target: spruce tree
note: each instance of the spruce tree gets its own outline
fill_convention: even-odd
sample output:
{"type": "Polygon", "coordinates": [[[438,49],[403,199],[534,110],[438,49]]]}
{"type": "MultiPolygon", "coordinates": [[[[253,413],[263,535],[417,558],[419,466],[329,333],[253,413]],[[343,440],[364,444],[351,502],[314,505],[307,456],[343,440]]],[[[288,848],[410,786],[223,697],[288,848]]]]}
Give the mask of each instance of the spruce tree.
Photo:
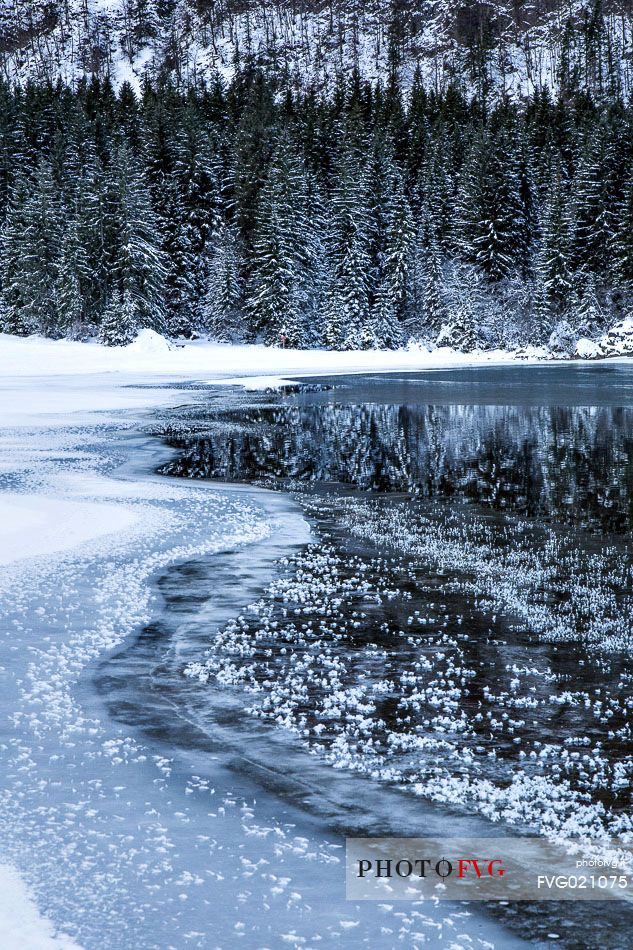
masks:
{"type": "Polygon", "coordinates": [[[21,170],[16,176],[13,186],[10,192],[7,212],[0,236],[0,260],[2,293],[1,298],[2,325],[4,332],[22,335],[29,335],[41,329],[38,321],[27,307],[28,293],[28,206],[34,186],[28,175],[21,170]]]}
{"type": "Polygon", "coordinates": [[[81,338],[85,321],[85,303],[81,288],[82,276],[86,276],[86,261],[84,249],[79,240],[77,221],[74,217],[68,219],[60,250],[55,290],[55,303],[60,331],[67,335],[81,338]]]}
{"type": "Polygon", "coordinates": [[[573,296],[570,308],[570,324],[577,336],[594,337],[606,329],[604,313],[599,297],[596,278],[592,273],[585,277],[584,282],[578,293],[573,296]]]}
{"type": "Polygon", "coordinates": [[[336,279],[328,304],[326,332],[326,341],[336,349],[355,349],[368,348],[376,343],[374,338],[368,336],[368,328],[370,321],[370,300],[368,282],[370,263],[366,240],[361,234],[357,233],[352,239],[337,270],[336,279]]]}
{"type": "Polygon", "coordinates": [[[174,157],[173,186],[177,194],[172,200],[171,245],[167,244],[166,249],[171,264],[166,286],[175,288],[175,298],[171,319],[177,318],[176,313],[181,312],[180,322],[191,330],[196,328],[201,319],[201,302],[205,292],[208,260],[207,245],[221,223],[221,190],[220,179],[223,173],[221,162],[214,145],[197,116],[189,108],[185,117],[185,127],[176,131],[173,151],[174,157]]]}
{"type": "Polygon", "coordinates": [[[334,183],[330,196],[326,238],[326,285],[324,309],[324,342],[329,348],[340,349],[358,348],[367,343],[364,338],[370,317],[372,222],[369,210],[369,185],[365,158],[353,128],[343,132],[343,140],[334,177],[334,183]]]}
{"type": "Polygon", "coordinates": [[[435,338],[439,332],[446,316],[446,310],[442,297],[443,279],[440,250],[436,243],[432,243],[428,249],[425,257],[423,290],[422,299],[423,326],[425,330],[425,334],[435,338]]]}
{"type": "Polygon", "coordinates": [[[375,297],[368,328],[364,333],[365,346],[396,348],[403,343],[403,323],[408,313],[414,232],[411,212],[399,175],[394,175],[391,194],[387,203],[384,246],[379,259],[379,272],[375,297]]]}
{"type": "Polygon", "coordinates": [[[83,305],[85,324],[98,325],[105,310],[110,296],[114,277],[114,260],[118,239],[118,221],[115,204],[112,199],[110,179],[94,149],[90,148],[84,165],[78,178],[72,201],[72,214],[76,231],[77,259],[77,273],[83,305]]]}
{"type": "Polygon", "coordinates": [[[113,291],[112,296],[104,313],[99,332],[99,340],[109,346],[124,346],[134,341],[141,326],[141,319],[135,299],[127,289],[122,293],[118,288],[113,291]]]}
{"type": "Polygon", "coordinates": [[[243,342],[247,335],[244,310],[244,284],[242,276],[243,265],[239,248],[239,240],[235,228],[222,222],[207,246],[208,259],[206,288],[201,307],[201,326],[214,340],[222,342],[243,342]]]}
{"type": "Polygon", "coordinates": [[[43,161],[31,178],[20,175],[12,196],[9,210],[2,234],[2,273],[4,324],[9,331],[24,334],[36,332],[54,336],[59,335],[61,328],[56,307],[55,291],[58,272],[59,252],[64,223],[50,166],[43,161]]]}
{"type": "Polygon", "coordinates": [[[163,213],[161,221],[162,243],[165,265],[165,292],[166,326],[170,336],[189,336],[195,324],[194,309],[198,303],[194,278],[196,260],[187,227],[180,194],[177,185],[172,181],[166,185],[163,201],[163,213]]]}
{"type": "Polygon", "coordinates": [[[454,203],[454,188],[451,167],[452,151],[450,143],[444,131],[440,130],[437,138],[429,148],[420,168],[415,185],[413,203],[421,228],[420,239],[427,248],[433,241],[444,247],[449,245],[451,226],[455,212],[454,203]]]}
{"type": "MultiPolygon", "coordinates": [[[[163,333],[165,327],[165,283],[166,271],[163,253],[160,248],[159,221],[152,207],[148,186],[138,159],[134,158],[127,146],[121,145],[115,154],[111,174],[111,196],[115,228],[112,273],[112,289],[118,292],[126,313],[133,313],[137,326],[148,327],[163,333]]],[[[116,293],[110,300],[117,300],[116,293]]]]}
{"type": "Polygon", "coordinates": [[[235,204],[235,222],[245,247],[250,251],[254,237],[259,193],[264,185],[274,146],[273,134],[275,109],[272,90],[260,74],[245,77],[246,88],[235,90],[244,96],[240,106],[241,112],[234,138],[232,162],[233,174],[233,192],[235,204]]]}
{"type": "Polygon", "coordinates": [[[613,156],[602,132],[598,127],[589,135],[573,183],[572,195],[574,214],[574,239],[573,254],[575,266],[605,276],[610,266],[610,250],[614,236],[613,203],[609,193],[613,156]]]}
{"type": "Polygon", "coordinates": [[[465,261],[477,265],[493,282],[510,277],[521,264],[523,244],[524,213],[521,197],[521,177],[514,146],[505,134],[500,134],[496,140],[485,134],[479,134],[473,142],[463,171],[458,200],[455,240],[460,254],[465,261]]]}
{"type": "Polygon", "coordinates": [[[314,315],[314,270],[319,239],[318,226],[311,213],[308,182],[305,167],[293,143],[287,138],[283,138],[274,153],[265,183],[258,198],[253,244],[253,257],[248,285],[248,310],[253,328],[262,334],[264,340],[272,345],[299,346],[305,343],[307,323],[314,315]]]}
{"type": "Polygon", "coordinates": [[[570,220],[569,195],[563,175],[561,163],[557,162],[553,169],[553,176],[545,204],[541,229],[541,238],[536,267],[535,322],[536,332],[541,341],[549,334],[554,323],[567,312],[573,287],[573,277],[571,260],[572,250],[572,221],[570,220]]]}
{"type": "Polygon", "coordinates": [[[613,256],[612,269],[616,286],[629,298],[633,296],[633,178],[630,178],[625,186],[623,196],[617,205],[616,220],[611,246],[611,251],[613,256]]]}

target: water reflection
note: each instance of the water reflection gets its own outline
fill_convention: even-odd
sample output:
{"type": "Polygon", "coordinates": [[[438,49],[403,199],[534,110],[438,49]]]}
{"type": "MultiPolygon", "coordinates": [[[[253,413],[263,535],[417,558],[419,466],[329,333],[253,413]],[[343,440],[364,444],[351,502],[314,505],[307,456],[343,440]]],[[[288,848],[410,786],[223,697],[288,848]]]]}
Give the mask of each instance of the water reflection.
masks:
{"type": "Polygon", "coordinates": [[[500,509],[620,533],[631,529],[633,485],[633,410],[616,407],[563,406],[303,403],[252,406],[243,409],[213,412],[200,432],[171,432],[169,442],[181,451],[169,470],[172,474],[228,480],[290,480],[301,483],[341,483],[364,491],[409,493],[428,498],[453,497],[500,509]]]}

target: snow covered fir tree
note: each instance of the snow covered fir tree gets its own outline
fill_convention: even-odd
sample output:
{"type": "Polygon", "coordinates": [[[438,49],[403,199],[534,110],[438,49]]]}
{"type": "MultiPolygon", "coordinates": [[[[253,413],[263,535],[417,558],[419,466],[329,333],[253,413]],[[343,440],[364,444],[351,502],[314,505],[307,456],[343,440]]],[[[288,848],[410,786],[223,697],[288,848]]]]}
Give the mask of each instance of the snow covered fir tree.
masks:
{"type": "Polygon", "coordinates": [[[322,7],[308,3],[295,10],[293,24],[323,25],[320,67],[307,68],[317,50],[299,42],[274,3],[270,23],[258,5],[199,5],[184,34],[183,4],[129,4],[128,19],[117,19],[115,2],[102,17],[101,56],[97,56],[89,6],[30,3],[32,20],[22,22],[19,4],[1,8],[3,81],[0,87],[0,324],[6,333],[96,338],[113,345],[128,343],[145,326],[175,338],[203,334],[213,339],[335,349],[399,347],[413,341],[467,349],[543,345],[562,355],[572,353],[579,337],[599,338],[630,313],[633,296],[633,87],[627,66],[633,28],[629,9],[589,2],[563,15],[560,3],[546,4],[541,19],[523,3],[513,4],[516,32],[509,30],[505,5],[457,4],[451,15],[454,45],[429,54],[420,45],[426,17],[438,4],[393,3],[357,12],[357,33],[347,27],[351,5],[330,4],[331,24],[347,25],[337,45],[321,20],[322,7]],[[535,72],[526,59],[535,26],[546,30],[551,63],[535,72]],[[177,30],[208,50],[205,68],[194,72],[182,45],[170,51],[177,30]],[[232,43],[230,69],[217,51],[220,33],[232,43]],[[82,57],[68,50],[63,23],[82,45],[82,57]],[[36,40],[44,38],[57,53],[40,62],[36,40]],[[509,68],[518,35],[525,62],[509,68]],[[368,67],[369,36],[378,43],[372,68],[368,67]],[[144,49],[146,66],[142,75],[137,64],[144,49]],[[262,40],[267,23],[276,38],[262,40]]]}

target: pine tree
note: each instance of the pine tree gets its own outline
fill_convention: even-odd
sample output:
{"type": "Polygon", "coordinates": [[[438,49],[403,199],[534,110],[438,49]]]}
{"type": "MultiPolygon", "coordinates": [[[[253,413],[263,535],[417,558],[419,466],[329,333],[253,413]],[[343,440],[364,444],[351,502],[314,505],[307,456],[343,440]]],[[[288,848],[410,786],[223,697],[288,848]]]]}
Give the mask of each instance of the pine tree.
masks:
{"type": "Polygon", "coordinates": [[[2,235],[2,271],[4,326],[10,332],[25,334],[39,332],[45,335],[58,335],[60,328],[55,302],[55,292],[63,221],[50,166],[43,161],[32,178],[20,175],[13,192],[9,210],[2,235]]]}
{"type": "Polygon", "coordinates": [[[112,288],[119,292],[123,306],[132,312],[139,326],[151,328],[161,332],[165,329],[165,283],[166,271],[163,254],[160,249],[158,219],[152,208],[149,190],[144,179],[143,171],[126,146],[121,146],[115,154],[111,177],[111,196],[116,232],[113,239],[115,248],[112,267],[112,288]]]}
{"type": "Polygon", "coordinates": [[[233,227],[222,222],[212,240],[212,250],[208,250],[209,258],[206,290],[201,309],[202,327],[216,340],[222,342],[241,342],[247,337],[244,312],[244,289],[242,275],[242,263],[237,234],[233,227]]]}
{"type": "Polygon", "coordinates": [[[409,301],[411,260],[413,251],[413,225],[411,211],[399,176],[394,175],[392,192],[386,210],[385,235],[384,248],[379,259],[380,273],[369,325],[364,334],[364,346],[396,348],[403,343],[403,322],[407,314],[409,301]]]}
{"type": "Polygon", "coordinates": [[[443,324],[436,339],[437,346],[442,347],[447,346],[463,352],[471,352],[476,346],[476,323],[472,303],[469,297],[465,296],[461,301],[458,307],[454,310],[450,319],[447,323],[443,324]]]}
{"type": "Polygon", "coordinates": [[[425,332],[432,337],[436,337],[446,317],[446,311],[442,297],[443,279],[440,252],[437,244],[433,243],[429,248],[425,259],[422,307],[425,332]]]}
{"type": "Polygon", "coordinates": [[[479,317],[481,310],[481,286],[486,280],[472,265],[452,264],[445,282],[446,320],[442,325],[435,341],[438,346],[447,346],[467,352],[475,348],[478,342],[479,332],[479,317]]]}
{"type": "Polygon", "coordinates": [[[462,173],[456,224],[456,244],[463,259],[478,266],[491,280],[496,281],[510,277],[522,265],[524,214],[521,198],[521,176],[514,146],[505,135],[499,135],[495,140],[483,134],[476,137],[462,173]]]}
{"type": "Polygon", "coordinates": [[[121,294],[120,290],[116,288],[104,313],[99,332],[99,340],[109,346],[124,346],[134,341],[141,326],[141,319],[135,299],[127,289],[121,294]]]}
{"type": "Polygon", "coordinates": [[[599,298],[595,275],[590,274],[585,277],[584,284],[579,293],[572,298],[572,303],[570,307],[570,322],[573,329],[578,336],[593,337],[606,330],[604,312],[599,300],[599,298]]]}
{"type": "Polygon", "coordinates": [[[24,172],[19,171],[9,195],[7,214],[0,237],[0,258],[2,294],[1,298],[2,310],[2,325],[4,332],[22,335],[28,335],[41,329],[35,316],[27,307],[28,269],[27,265],[28,243],[28,207],[34,184],[24,172]]]}
{"type": "Polygon", "coordinates": [[[623,197],[617,204],[616,221],[611,247],[613,258],[612,270],[617,287],[628,296],[633,295],[633,177],[625,185],[623,197]]]}
{"type": "Polygon", "coordinates": [[[366,344],[364,336],[370,317],[372,223],[369,211],[369,190],[366,163],[353,129],[347,131],[344,137],[330,197],[326,241],[326,265],[327,269],[324,311],[324,342],[329,348],[340,349],[358,348],[366,344]]]}
{"type": "Polygon", "coordinates": [[[516,224],[518,241],[517,246],[517,261],[520,275],[524,280],[529,278],[533,275],[534,265],[534,249],[538,236],[538,191],[534,152],[526,135],[522,136],[519,143],[520,151],[518,159],[519,192],[518,196],[519,204],[519,212],[516,224]]]}
{"type": "Polygon", "coordinates": [[[609,253],[614,234],[613,207],[614,203],[609,193],[613,154],[599,128],[588,137],[573,185],[572,196],[574,212],[574,239],[573,254],[575,267],[603,275],[607,273],[610,263],[609,253]]]}
{"type": "Polygon", "coordinates": [[[99,324],[110,297],[114,278],[114,263],[118,234],[118,220],[115,214],[116,209],[110,193],[111,183],[101,161],[95,153],[94,149],[90,148],[84,165],[79,174],[72,199],[72,215],[76,231],[76,269],[83,306],[84,322],[89,326],[99,324]]]}
{"type": "Polygon", "coordinates": [[[366,170],[367,190],[367,210],[366,241],[369,258],[366,280],[370,310],[360,336],[363,347],[396,347],[402,340],[401,322],[407,307],[409,269],[413,229],[411,213],[405,193],[400,169],[395,162],[391,147],[381,132],[374,139],[372,153],[366,170]]]}
{"type": "Polygon", "coordinates": [[[186,223],[180,195],[176,184],[172,181],[167,184],[163,201],[163,214],[161,222],[162,241],[165,263],[165,284],[166,325],[170,336],[189,336],[195,325],[194,310],[197,303],[194,278],[195,258],[186,223]]]}
{"type": "Polygon", "coordinates": [[[572,238],[572,224],[570,220],[568,192],[565,183],[560,162],[554,165],[550,189],[546,200],[541,228],[541,239],[536,266],[535,320],[538,335],[542,341],[551,331],[554,322],[566,312],[573,289],[573,276],[571,268],[572,238]]]}
{"type": "Polygon", "coordinates": [[[448,246],[454,214],[454,188],[450,168],[452,150],[446,134],[441,130],[436,141],[429,148],[419,171],[415,185],[414,202],[421,228],[420,237],[423,244],[428,247],[433,241],[443,247],[448,246]]]}
{"type": "Polygon", "coordinates": [[[71,218],[67,224],[60,251],[55,289],[55,303],[60,331],[67,335],[81,337],[83,327],[85,323],[84,300],[81,289],[81,276],[86,274],[86,263],[84,250],[79,240],[76,218],[71,218]]]}
{"type": "Polygon", "coordinates": [[[307,320],[314,314],[313,276],[319,236],[311,215],[308,180],[304,166],[293,144],[285,137],[275,150],[264,187],[259,195],[254,234],[254,252],[248,286],[248,312],[255,330],[261,332],[266,343],[298,346],[305,342],[307,320]]]}
{"type": "MultiPolygon", "coordinates": [[[[347,250],[338,270],[335,293],[329,304],[335,310],[339,324],[339,335],[330,344],[340,349],[357,349],[375,345],[375,340],[368,337],[367,329],[370,321],[370,300],[368,286],[368,275],[370,267],[370,260],[364,237],[357,233],[347,250]]],[[[332,324],[328,321],[326,329],[326,339],[329,344],[332,324]]]]}
{"type": "Polygon", "coordinates": [[[173,291],[168,302],[170,320],[180,324],[180,332],[191,332],[202,320],[201,308],[207,280],[206,268],[208,263],[207,244],[220,225],[221,200],[219,179],[222,173],[219,159],[199,119],[187,110],[185,127],[177,131],[173,148],[174,158],[172,188],[175,193],[171,199],[168,234],[165,249],[170,263],[166,283],[173,291]]]}
{"type": "Polygon", "coordinates": [[[274,146],[273,137],[275,107],[271,88],[260,75],[245,78],[246,88],[241,91],[245,99],[240,104],[241,113],[233,144],[233,190],[235,205],[235,222],[245,247],[250,251],[254,235],[259,193],[264,185],[274,146]]]}

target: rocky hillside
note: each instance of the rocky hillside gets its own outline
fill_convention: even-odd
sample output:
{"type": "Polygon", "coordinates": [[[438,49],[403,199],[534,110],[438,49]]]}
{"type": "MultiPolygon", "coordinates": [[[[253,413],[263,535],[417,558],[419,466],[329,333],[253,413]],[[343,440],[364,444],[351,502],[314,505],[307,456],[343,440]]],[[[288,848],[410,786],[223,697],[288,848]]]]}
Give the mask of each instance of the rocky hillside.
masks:
{"type": "Polygon", "coordinates": [[[63,79],[66,83],[83,76],[111,77],[117,85],[126,80],[138,85],[146,75],[154,80],[167,75],[181,85],[219,73],[227,79],[247,61],[256,61],[302,85],[316,83],[321,90],[331,85],[337,75],[357,69],[368,80],[397,78],[406,88],[418,68],[426,85],[444,90],[452,81],[481,93],[525,95],[543,86],[589,89],[595,94],[628,93],[633,86],[633,0],[494,0],[469,2],[452,0],[248,0],[0,0],[0,75],[11,81],[63,79]]]}

